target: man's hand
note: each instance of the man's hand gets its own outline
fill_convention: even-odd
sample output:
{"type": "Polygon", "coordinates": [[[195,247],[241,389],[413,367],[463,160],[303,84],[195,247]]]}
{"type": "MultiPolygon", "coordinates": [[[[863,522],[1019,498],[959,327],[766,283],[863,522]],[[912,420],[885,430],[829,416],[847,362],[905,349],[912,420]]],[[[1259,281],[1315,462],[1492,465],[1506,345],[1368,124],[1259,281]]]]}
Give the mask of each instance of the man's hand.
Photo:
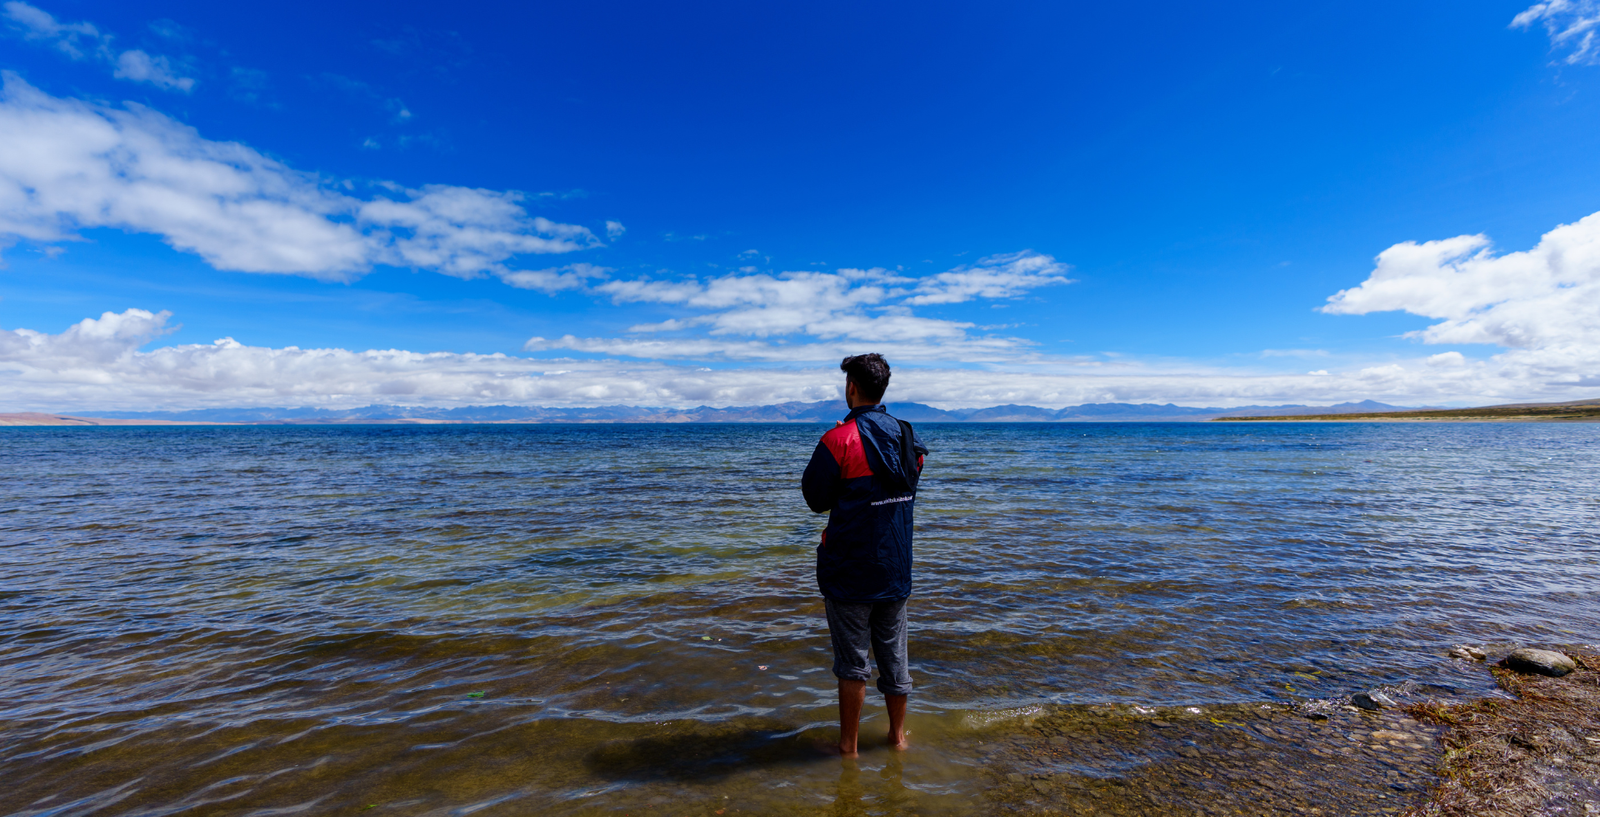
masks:
{"type": "Polygon", "coordinates": [[[846,424],[844,423],[847,421],[841,420],[837,421],[836,422],[836,429],[837,427],[841,427],[846,424]]]}

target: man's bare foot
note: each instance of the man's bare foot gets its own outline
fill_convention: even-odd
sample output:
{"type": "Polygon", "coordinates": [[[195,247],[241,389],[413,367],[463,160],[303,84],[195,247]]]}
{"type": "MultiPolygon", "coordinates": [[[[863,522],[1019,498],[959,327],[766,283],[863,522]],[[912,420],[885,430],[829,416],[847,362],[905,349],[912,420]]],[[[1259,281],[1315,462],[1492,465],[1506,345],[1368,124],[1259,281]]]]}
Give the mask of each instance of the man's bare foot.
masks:
{"type": "Polygon", "coordinates": [[[846,758],[854,758],[858,757],[858,752],[853,748],[849,751],[845,751],[844,747],[838,742],[819,740],[814,742],[815,748],[821,753],[830,756],[846,758]]]}
{"type": "Polygon", "coordinates": [[[909,748],[908,733],[904,733],[898,736],[891,732],[888,736],[888,748],[898,751],[904,751],[909,748]]]}

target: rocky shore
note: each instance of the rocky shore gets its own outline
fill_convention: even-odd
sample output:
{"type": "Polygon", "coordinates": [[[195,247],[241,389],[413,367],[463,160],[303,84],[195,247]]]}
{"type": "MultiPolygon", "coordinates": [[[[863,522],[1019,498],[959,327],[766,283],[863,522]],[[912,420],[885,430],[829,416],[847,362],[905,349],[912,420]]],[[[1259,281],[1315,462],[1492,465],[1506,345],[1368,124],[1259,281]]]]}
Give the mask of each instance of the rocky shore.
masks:
{"type": "Polygon", "coordinates": [[[1499,686],[1516,697],[1442,706],[1418,705],[1407,709],[1422,722],[1444,727],[1443,781],[1426,800],[1408,812],[1406,817],[1466,817],[1470,815],[1600,815],[1600,656],[1591,653],[1517,649],[1491,669],[1499,686]]]}
{"type": "MultiPolygon", "coordinates": [[[[1456,701],[1447,687],[1406,684],[1298,703],[1187,707],[1090,706],[1058,708],[1038,717],[1022,732],[993,736],[981,749],[993,779],[988,793],[995,812],[1036,815],[1394,815],[1398,817],[1463,817],[1467,815],[1600,815],[1600,658],[1587,654],[1520,650],[1487,668],[1507,696],[1456,701]]],[[[1484,662],[1484,652],[1459,646],[1452,657],[1484,662]]]]}

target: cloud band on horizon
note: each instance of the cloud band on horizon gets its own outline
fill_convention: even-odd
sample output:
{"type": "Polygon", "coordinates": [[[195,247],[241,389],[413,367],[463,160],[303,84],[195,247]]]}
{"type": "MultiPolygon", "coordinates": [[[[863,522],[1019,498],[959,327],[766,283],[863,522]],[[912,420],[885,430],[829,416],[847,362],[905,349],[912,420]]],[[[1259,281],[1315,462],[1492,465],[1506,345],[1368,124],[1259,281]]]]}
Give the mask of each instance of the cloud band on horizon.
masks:
{"type": "MultiPolygon", "coordinates": [[[[159,409],[265,406],[347,408],[374,403],[446,407],[499,404],[559,407],[613,405],[674,407],[752,405],[837,398],[839,389],[836,366],[712,368],[647,361],[537,359],[498,354],[254,347],[226,338],[207,344],[187,344],[140,350],[168,330],[169,314],[132,309],[79,322],[60,334],[0,329],[0,365],[9,370],[8,391],[0,410],[159,409]]],[[[1576,370],[1562,357],[1532,361],[1522,349],[1484,361],[1471,361],[1455,351],[1330,373],[1286,374],[1180,363],[1161,365],[1131,361],[1056,361],[1034,369],[897,366],[892,399],[952,408],[1018,403],[1050,408],[1095,402],[1178,403],[1227,407],[1248,404],[1337,402],[1359,397],[1397,403],[1571,399],[1573,387],[1600,388],[1591,351],[1576,370]]]]}
{"type": "MultiPolygon", "coordinates": [[[[957,337],[944,346],[913,336],[919,347],[867,341],[848,333],[798,346],[749,335],[742,339],[562,339],[542,348],[657,358],[646,361],[545,359],[494,354],[254,347],[230,339],[142,350],[169,330],[169,314],[132,309],[82,321],[60,334],[0,329],[0,365],[9,370],[4,410],[190,408],[292,404],[343,408],[375,402],[447,406],[503,403],[552,406],[639,405],[671,407],[746,405],[837,397],[838,385],[831,358],[872,347],[915,365],[898,367],[894,397],[949,408],[1014,402],[1050,407],[1093,402],[1184,402],[1219,406],[1370,398],[1399,403],[1573,399],[1600,385],[1600,282],[1600,212],[1547,233],[1533,249],[1496,256],[1484,235],[1396,245],[1381,253],[1368,280],[1331,296],[1322,311],[1339,315],[1401,310],[1440,320],[1413,336],[1426,344],[1481,343],[1507,349],[1487,360],[1472,360],[1454,350],[1412,359],[1375,362],[1340,371],[1289,374],[1195,364],[1019,355],[1002,340],[957,337]],[[996,343],[989,364],[958,369],[939,353],[982,354],[963,344],[996,343]],[[693,358],[756,361],[765,365],[716,368],[658,361],[693,358]],[[830,365],[794,367],[823,357],[830,365]]],[[[832,288],[846,313],[860,304],[921,297],[918,283],[884,271],[845,270],[813,277],[731,276],[661,288],[646,280],[625,294],[708,308],[712,323],[732,310],[764,307],[764,287],[832,288]]],[[[982,280],[1025,255],[990,258],[960,272],[982,280]]],[[[1061,271],[1034,259],[1029,269],[1061,271]]]]}

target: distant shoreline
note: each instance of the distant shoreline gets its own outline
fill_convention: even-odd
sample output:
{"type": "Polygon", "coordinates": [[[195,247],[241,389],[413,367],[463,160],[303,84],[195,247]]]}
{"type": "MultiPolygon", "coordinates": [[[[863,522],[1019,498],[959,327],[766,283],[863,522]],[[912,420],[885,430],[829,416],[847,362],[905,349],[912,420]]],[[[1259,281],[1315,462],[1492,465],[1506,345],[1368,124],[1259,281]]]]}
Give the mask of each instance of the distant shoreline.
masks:
{"type": "MultiPolygon", "coordinates": [[[[104,418],[52,415],[37,418],[0,413],[0,427],[76,428],[151,427],[289,427],[515,425],[542,426],[571,425],[601,426],[620,425],[680,426],[691,425],[820,425],[823,420],[760,420],[740,421],[718,420],[546,420],[532,419],[510,420],[443,420],[423,418],[350,419],[346,420],[274,420],[234,422],[104,418]]],[[[1600,423],[1600,416],[1570,417],[1458,417],[1432,418],[1324,415],[1307,417],[1231,417],[1197,421],[1175,420],[1063,420],[925,421],[922,425],[1170,425],[1203,425],[1212,423],[1293,424],[1368,423],[1404,424],[1443,423],[1600,423]]]]}
{"type": "Polygon", "coordinates": [[[1422,422],[1600,422],[1600,417],[1218,417],[1205,422],[1250,422],[1255,425],[1264,422],[1298,422],[1298,424],[1318,424],[1318,422],[1385,422],[1389,424],[1422,424],[1422,422]]]}
{"type": "Polygon", "coordinates": [[[1459,409],[1431,409],[1404,411],[1306,415],[1217,417],[1210,422],[1600,422],[1600,399],[1562,403],[1534,404],[1517,404],[1459,409]]]}
{"type": "Polygon", "coordinates": [[[218,422],[99,418],[33,412],[0,414],[0,427],[17,426],[84,427],[113,426],[158,426],[229,425],[240,425],[236,423],[222,423],[218,422]]]}
{"type": "Polygon", "coordinates": [[[117,427],[140,426],[208,426],[231,427],[262,426],[415,425],[510,424],[544,425],[557,423],[602,424],[609,421],[480,420],[443,420],[423,418],[272,420],[229,422],[221,421],[110,418],[28,412],[30,413],[0,413],[0,427],[117,427]]]}

